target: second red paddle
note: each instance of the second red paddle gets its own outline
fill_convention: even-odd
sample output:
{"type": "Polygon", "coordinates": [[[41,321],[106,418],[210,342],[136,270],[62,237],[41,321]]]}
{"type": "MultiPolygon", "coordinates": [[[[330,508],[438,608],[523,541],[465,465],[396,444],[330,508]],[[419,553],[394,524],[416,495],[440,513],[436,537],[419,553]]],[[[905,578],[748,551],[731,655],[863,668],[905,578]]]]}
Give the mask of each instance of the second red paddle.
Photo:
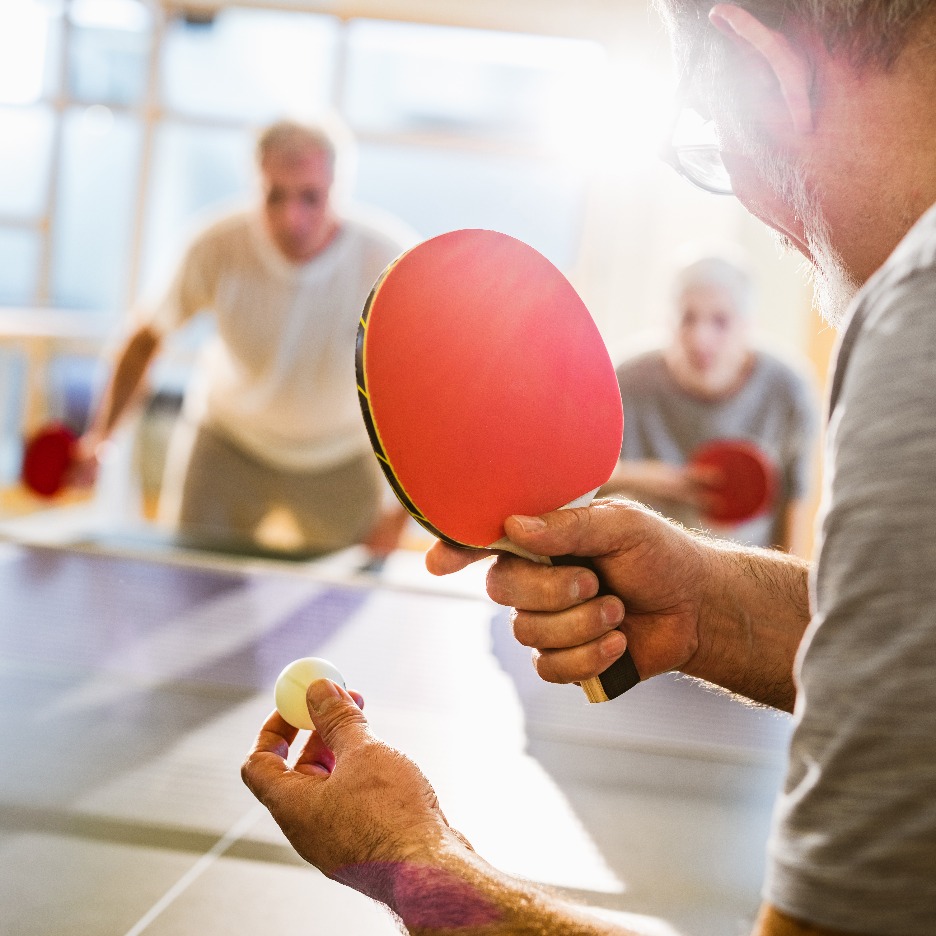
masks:
{"type": "Polygon", "coordinates": [[[775,500],[777,484],[776,470],[772,462],[757,446],[746,440],[713,440],[695,450],[690,460],[690,466],[716,469],[719,479],[710,491],[711,501],[703,516],[711,522],[728,525],[736,525],[750,520],[767,512],[775,500]]]}

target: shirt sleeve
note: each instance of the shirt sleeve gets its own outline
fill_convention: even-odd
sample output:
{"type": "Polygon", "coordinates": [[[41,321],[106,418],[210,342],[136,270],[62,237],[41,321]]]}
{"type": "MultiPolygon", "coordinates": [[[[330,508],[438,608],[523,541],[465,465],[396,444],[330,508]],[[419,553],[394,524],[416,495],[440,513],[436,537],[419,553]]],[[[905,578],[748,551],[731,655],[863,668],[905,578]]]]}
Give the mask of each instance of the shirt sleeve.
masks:
{"type": "Polygon", "coordinates": [[[816,441],[819,419],[819,410],[816,400],[817,395],[812,382],[797,372],[792,372],[790,379],[790,392],[791,398],[790,421],[787,438],[784,472],[784,488],[790,499],[797,500],[806,497],[810,490],[816,469],[816,441]]]}
{"type": "Polygon", "coordinates": [[[168,286],[161,294],[157,293],[154,301],[145,302],[142,320],[160,334],[165,335],[178,328],[210,305],[213,299],[213,283],[216,278],[216,264],[213,259],[217,252],[214,248],[212,240],[208,235],[202,235],[193,242],[185,252],[168,286]]]}
{"type": "Polygon", "coordinates": [[[867,309],[851,352],[827,435],[826,488],[820,547],[813,583],[814,615],[799,653],[796,717],[786,784],[776,809],[765,888],[766,900],[795,917],[847,932],[912,936],[936,933],[936,505],[936,279],[932,272],[905,278],[867,309]]]}
{"type": "Polygon", "coordinates": [[[627,360],[616,368],[616,374],[622,401],[623,417],[623,427],[622,444],[619,461],[638,461],[648,458],[646,442],[642,428],[641,414],[650,376],[648,372],[648,356],[640,356],[627,360]]]}

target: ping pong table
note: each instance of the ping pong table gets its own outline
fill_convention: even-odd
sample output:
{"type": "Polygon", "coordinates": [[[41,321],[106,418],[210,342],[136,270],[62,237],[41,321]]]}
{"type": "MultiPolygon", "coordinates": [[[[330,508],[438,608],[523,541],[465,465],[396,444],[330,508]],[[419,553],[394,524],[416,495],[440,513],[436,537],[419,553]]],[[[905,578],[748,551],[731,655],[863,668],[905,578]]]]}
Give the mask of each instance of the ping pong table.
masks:
{"type": "Polygon", "coordinates": [[[4,542],[0,544],[0,752],[0,932],[6,936],[147,936],[283,933],[389,934],[399,932],[383,909],[304,865],[239,780],[240,761],[272,703],[272,686],[282,666],[301,655],[325,656],[364,694],[373,730],[415,758],[435,786],[447,815],[485,857],[509,871],[559,887],[650,934],[671,934],[682,920],[709,921],[712,934],[756,909],[758,863],[786,740],[778,721],[706,693],[683,712],[688,684],[654,680],[628,696],[629,712],[587,705],[576,688],[542,685],[510,635],[505,613],[483,595],[483,568],[439,581],[422,572],[421,555],[395,554],[379,574],[363,574],[357,561],[296,564],[4,542]],[[735,789],[734,802],[716,801],[697,786],[702,775],[718,790],[735,789]],[[734,836],[732,866],[706,857],[734,836]],[[619,833],[606,820],[611,808],[629,814],[619,833]],[[666,775],[680,779],[667,795],[659,786],[666,775]],[[660,728],[667,708],[682,711],[660,728]],[[608,786],[609,769],[622,783],[608,786]]]}

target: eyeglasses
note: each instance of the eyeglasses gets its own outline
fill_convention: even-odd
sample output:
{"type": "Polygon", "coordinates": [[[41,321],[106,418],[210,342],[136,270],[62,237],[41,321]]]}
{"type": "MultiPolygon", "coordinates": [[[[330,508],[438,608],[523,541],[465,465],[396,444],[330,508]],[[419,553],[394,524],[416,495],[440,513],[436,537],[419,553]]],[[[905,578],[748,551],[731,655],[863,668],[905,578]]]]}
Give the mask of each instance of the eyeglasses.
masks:
{"type": "Polygon", "coordinates": [[[669,137],[660,152],[660,158],[691,183],[710,193],[729,195],[733,194],[731,179],[724,165],[713,122],[702,115],[688,104],[689,88],[695,72],[694,63],[690,63],[680,83],[676,96],[676,114],[669,137]]]}

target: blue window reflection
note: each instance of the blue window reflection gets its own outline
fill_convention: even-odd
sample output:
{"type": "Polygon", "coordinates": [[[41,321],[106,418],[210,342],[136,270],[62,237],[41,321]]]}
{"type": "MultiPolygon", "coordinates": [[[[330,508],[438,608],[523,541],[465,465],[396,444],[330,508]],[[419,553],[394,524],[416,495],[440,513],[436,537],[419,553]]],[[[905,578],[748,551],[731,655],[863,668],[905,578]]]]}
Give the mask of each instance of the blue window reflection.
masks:
{"type": "Polygon", "coordinates": [[[63,130],[63,160],[56,210],[52,294],[54,304],[69,307],[116,311],[123,309],[126,278],[129,266],[136,198],[136,186],[140,156],[141,128],[138,120],[126,114],[114,113],[101,104],[86,108],[70,110],[66,115],[63,130]]]}
{"type": "Polygon", "coordinates": [[[53,128],[53,114],[51,108],[43,107],[25,108],[0,107],[0,216],[25,219],[37,219],[43,214],[47,197],[53,128]]]}
{"type": "Polygon", "coordinates": [[[470,227],[492,228],[513,235],[537,248],[562,269],[569,269],[574,262],[580,237],[584,199],[582,178],[577,171],[560,163],[503,155],[384,145],[368,145],[360,147],[357,200],[378,206],[402,218],[427,237],[455,228],[470,227]]]}
{"type": "Polygon", "coordinates": [[[0,228],[0,305],[26,306],[32,303],[35,294],[40,255],[39,235],[36,231],[0,228]]]}
{"type": "Polygon", "coordinates": [[[178,15],[169,23],[165,39],[162,74],[162,95],[165,106],[176,113],[254,123],[268,121],[285,112],[298,116],[309,116],[322,110],[331,101],[337,22],[329,17],[274,11],[231,9],[200,17],[178,15]]]}

